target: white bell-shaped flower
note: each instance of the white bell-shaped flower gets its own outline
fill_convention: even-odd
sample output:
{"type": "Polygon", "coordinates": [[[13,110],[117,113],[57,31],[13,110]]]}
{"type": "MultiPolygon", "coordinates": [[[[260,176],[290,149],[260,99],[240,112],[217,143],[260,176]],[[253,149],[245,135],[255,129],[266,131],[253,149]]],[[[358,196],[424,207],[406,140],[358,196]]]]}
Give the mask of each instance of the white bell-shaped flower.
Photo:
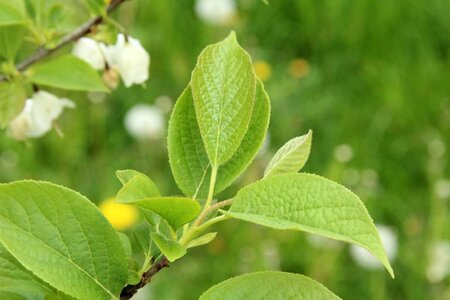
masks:
{"type": "Polygon", "coordinates": [[[105,67],[105,57],[102,52],[102,48],[101,44],[91,38],[81,37],[75,44],[72,50],[72,54],[80,58],[90,64],[94,69],[99,70],[103,70],[105,67]]]}
{"type": "Polygon", "coordinates": [[[135,138],[139,140],[145,140],[158,139],[163,137],[165,129],[165,123],[163,115],[160,109],[154,106],[146,104],[138,104],[130,109],[126,114],[124,122],[125,127],[128,133],[135,138]]]}
{"type": "Polygon", "coordinates": [[[236,14],[236,5],[235,0],[197,0],[196,2],[195,9],[196,13],[201,20],[208,24],[219,26],[228,25],[236,14]]]}
{"type": "Polygon", "coordinates": [[[429,265],[427,266],[426,275],[430,282],[437,283],[445,279],[450,273],[450,241],[441,241],[431,247],[429,265]]]}
{"type": "Polygon", "coordinates": [[[15,119],[11,121],[8,128],[8,132],[11,137],[18,140],[22,140],[28,138],[34,138],[42,136],[52,129],[53,122],[61,115],[65,107],[72,108],[76,106],[71,100],[56,97],[56,96],[44,91],[39,91],[33,95],[31,99],[27,99],[25,105],[24,109],[15,119]]]}
{"type": "MultiPolygon", "coordinates": [[[[389,226],[376,224],[382,242],[386,251],[386,255],[391,262],[394,260],[397,254],[398,245],[397,236],[395,232],[389,226]]],[[[350,245],[350,253],[353,259],[361,266],[367,269],[377,269],[382,268],[382,265],[370,252],[363,248],[355,245],[350,245]]]]}
{"type": "Polygon", "coordinates": [[[129,87],[134,84],[142,84],[148,79],[149,75],[150,56],[146,50],[142,46],[140,41],[129,36],[125,37],[123,34],[119,34],[115,45],[104,47],[104,50],[109,67],[118,71],[125,86],[129,87]]]}

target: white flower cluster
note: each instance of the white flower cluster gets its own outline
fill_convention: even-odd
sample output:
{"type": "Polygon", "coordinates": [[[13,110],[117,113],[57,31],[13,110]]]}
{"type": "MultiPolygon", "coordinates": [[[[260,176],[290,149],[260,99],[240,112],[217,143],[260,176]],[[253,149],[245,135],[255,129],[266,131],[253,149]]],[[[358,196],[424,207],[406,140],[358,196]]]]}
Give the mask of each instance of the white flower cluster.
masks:
{"type": "Polygon", "coordinates": [[[55,121],[62,113],[65,107],[74,109],[75,105],[72,101],[63,98],[59,98],[54,95],[44,91],[39,91],[32,95],[32,99],[27,99],[23,111],[14,119],[10,123],[8,127],[8,134],[13,138],[17,140],[24,140],[28,138],[34,138],[42,136],[51,130],[55,121]]]}
{"type": "Polygon", "coordinates": [[[150,56],[138,40],[123,34],[119,34],[115,45],[107,45],[85,37],[79,39],[73,47],[72,54],[82,59],[88,63],[96,70],[105,70],[103,78],[108,86],[112,88],[116,88],[119,74],[125,86],[129,87],[134,84],[142,84],[148,79],[149,75],[150,56]]]}

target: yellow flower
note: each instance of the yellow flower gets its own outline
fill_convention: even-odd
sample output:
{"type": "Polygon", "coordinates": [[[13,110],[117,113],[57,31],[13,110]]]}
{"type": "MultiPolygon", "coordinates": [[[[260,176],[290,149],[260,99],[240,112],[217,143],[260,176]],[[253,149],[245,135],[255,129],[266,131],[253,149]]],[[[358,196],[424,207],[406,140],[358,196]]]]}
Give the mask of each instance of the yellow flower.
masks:
{"type": "Polygon", "coordinates": [[[255,61],[253,65],[254,71],[259,78],[263,81],[264,81],[268,80],[271,76],[272,72],[271,66],[266,62],[264,61],[255,61]]]}
{"type": "Polygon", "coordinates": [[[109,198],[100,204],[99,207],[100,210],[107,219],[116,230],[124,230],[129,228],[134,225],[137,221],[138,217],[138,213],[137,209],[133,206],[125,204],[116,203],[114,198],[109,198]]]}
{"type": "Polygon", "coordinates": [[[289,73],[295,78],[302,78],[308,75],[310,71],[310,65],[308,61],[304,59],[300,58],[299,58],[292,60],[289,65],[289,73]]]}

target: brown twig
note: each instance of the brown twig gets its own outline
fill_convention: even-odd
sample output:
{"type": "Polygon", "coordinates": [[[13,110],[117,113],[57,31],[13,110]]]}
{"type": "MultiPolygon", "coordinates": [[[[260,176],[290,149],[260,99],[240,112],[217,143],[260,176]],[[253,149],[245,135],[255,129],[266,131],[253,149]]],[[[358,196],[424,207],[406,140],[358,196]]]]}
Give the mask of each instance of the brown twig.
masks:
{"type": "Polygon", "coordinates": [[[133,295],[137,293],[137,291],[151,281],[152,277],[157,274],[160,270],[166,267],[169,267],[169,262],[168,260],[164,255],[163,258],[158,262],[152,265],[152,267],[142,275],[141,280],[138,284],[134,285],[126,285],[122,291],[120,295],[120,300],[129,300],[133,295]]]}
{"type": "MultiPolygon", "coordinates": [[[[58,44],[54,47],[48,49],[43,47],[38,48],[36,52],[25,60],[21,62],[16,65],[16,69],[19,71],[24,71],[30,66],[48,56],[64,46],[69,43],[78,39],[91,32],[92,28],[99,24],[103,21],[103,16],[98,16],[81,25],[73,31],[64,36],[58,44]]],[[[112,0],[107,9],[108,15],[126,0],[112,0]]],[[[7,77],[3,75],[0,75],[0,82],[6,81],[7,77]]]]}

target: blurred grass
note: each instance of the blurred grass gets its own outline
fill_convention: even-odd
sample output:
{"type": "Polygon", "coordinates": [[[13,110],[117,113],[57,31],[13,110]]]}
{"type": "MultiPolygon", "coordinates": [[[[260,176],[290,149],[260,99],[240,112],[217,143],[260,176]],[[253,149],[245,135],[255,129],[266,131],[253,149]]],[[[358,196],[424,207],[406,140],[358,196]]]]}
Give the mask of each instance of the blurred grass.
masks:
{"type": "MultiPolygon", "coordinates": [[[[433,188],[437,180],[450,177],[447,151],[443,154],[435,150],[436,143],[450,150],[450,2],[445,0],[417,1],[400,0],[380,3],[374,0],[320,0],[270,1],[269,7],[258,0],[238,0],[238,16],[231,26],[218,28],[205,25],[194,15],[194,1],[154,1],[134,0],[125,4],[116,16],[151,53],[151,76],[146,89],[135,87],[128,89],[120,88],[99,104],[90,103],[85,94],[69,94],[77,103],[77,109],[66,112],[60,123],[66,135],[62,140],[54,132],[25,146],[2,136],[0,140],[0,178],[2,182],[26,178],[49,180],[78,190],[97,203],[115,194],[120,186],[113,173],[116,169],[135,168],[151,176],[165,194],[179,194],[171,175],[164,141],[140,143],[128,136],[123,126],[124,113],[137,102],[153,103],[156,97],[166,94],[175,100],[188,82],[198,54],[207,45],[221,39],[234,29],[240,42],[252,55],[253,59],[267,62],[272,67],[272,75],[265,83],[272,102],[272,118],[270,128],[270,149],[272,153],[289,139],[314,129],[313,152],[305,170],[324,175],[347,185],[360,195],[377,223],[387,224],[396,229],[399,239],[399,253],[393,264],[397,278],[392,281],[384,271],[368,271],[360,268],[351,260],[345,245],[330,249],[313,247],[302,234],[275,231],[232,221],[220,227],[219,237],[209,246],[194,250],[184,259],[158,275],[150,288],[156,299],[194,299],[213,284],[243,272],[280,268],[285,271],[304,273],[318,280],[344,299],[443,299],[450,296],[450,277],[438,284],[430,284],[425,275],[429,247],[434,241],[450,239],[448,211],[448,203],[436,196],[433,188]],[[307,60],[310,68],[306,76],[295,79],[289,72],[291,62],[298,57],[307,60]],[[354,155],[352,160],[343,163],[335,159],[335,146],[346,144],[352,147],[354,155]],[[365,184],[363,174],[375,174],[375,184],[365,184]]],[[[247,174],[238,183],[243,184],[256,179],[270,156],[260,156],[247,174]]],[[[234,186],[224,193],[231,196],[238,188],[234,186]]]]}

